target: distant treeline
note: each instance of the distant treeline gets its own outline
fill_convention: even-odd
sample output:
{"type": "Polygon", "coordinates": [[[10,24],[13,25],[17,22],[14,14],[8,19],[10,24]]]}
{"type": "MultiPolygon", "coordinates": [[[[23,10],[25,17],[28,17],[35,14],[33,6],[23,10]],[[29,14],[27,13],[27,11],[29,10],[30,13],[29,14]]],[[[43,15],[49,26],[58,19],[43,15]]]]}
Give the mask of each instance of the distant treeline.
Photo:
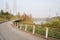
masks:
{"type": "Polygon", "coordinates": [[[0,10],[0,23],[1,21],[5,21],[9,20],[8,21],[16,18],[15,17],[13,14],[12,14],[8,12],[4,12],[3,10],[0,10]]]}

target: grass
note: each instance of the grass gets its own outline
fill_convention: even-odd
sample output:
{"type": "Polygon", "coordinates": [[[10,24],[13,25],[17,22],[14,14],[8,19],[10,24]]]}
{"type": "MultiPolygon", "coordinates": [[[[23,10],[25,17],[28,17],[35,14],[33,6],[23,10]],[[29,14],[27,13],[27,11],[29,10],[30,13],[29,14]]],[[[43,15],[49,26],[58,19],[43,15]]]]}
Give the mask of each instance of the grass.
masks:
{"type": "Polygon", "coordinates": [[[32,32],[33,31],[33,27],[32,26],[28,26],[27,31],[32,32]]]}
{"type": "Polygon", "coordinates": [[[7,20],[5,19],[0,17],[0,23],[5,22],[7,20]]]}
{"type": "MultiPolygon", "coordinates": [[[[49,28],[48,38],[49,37],[57,39],[60,39],[60,28],[49,28]]],[[[45,36],[46,31],[45,27],[37,26],[36,25],[35,32],[35,33],[45,36]]],[[[28,26],[27,30],[28,32],[32,32],[33,31],[33,27],[32,26],[28,26]]],[[[25,28],[23,27],[22,27],[23,29],[25,28]]]]}
{"type": "Polygon", "coordinates": [[[45,28],[44,27],[36,26],[35,31],[35,33],[40,34],[45,36],[45,28]]]}
{"type": "Polygon", "coordinates": [[[25,30],[25,26],[23,24],[22,29],[23,30],[25,30]]]}
{"type": "Polygon", "coordinates": [[[56,39],[60,39],[60,28],[50,28],[49,31],[49,37],[56,38],[56,39]]]}

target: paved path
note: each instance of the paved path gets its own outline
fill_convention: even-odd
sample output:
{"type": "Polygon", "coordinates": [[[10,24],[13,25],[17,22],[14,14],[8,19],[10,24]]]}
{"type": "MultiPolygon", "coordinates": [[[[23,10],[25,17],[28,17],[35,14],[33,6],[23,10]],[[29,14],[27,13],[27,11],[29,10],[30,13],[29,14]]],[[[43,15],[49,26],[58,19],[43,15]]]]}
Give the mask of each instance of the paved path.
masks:
{"type": "Polygon", "coordinates": [[[0,40],[45,40],[45,39],[38,37],[35,36],[31,34],[24,32],[20,30],[18,30],[14,28],[13,29],[9,22],[4,22],[6,23],[0,24],[0,40]]]}

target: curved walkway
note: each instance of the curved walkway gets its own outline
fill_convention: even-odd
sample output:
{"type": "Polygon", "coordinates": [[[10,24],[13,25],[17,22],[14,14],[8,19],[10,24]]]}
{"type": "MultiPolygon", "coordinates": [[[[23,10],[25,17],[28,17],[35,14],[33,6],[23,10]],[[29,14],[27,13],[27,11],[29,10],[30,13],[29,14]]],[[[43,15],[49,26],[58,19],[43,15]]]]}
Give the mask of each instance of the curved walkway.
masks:
{"type": "Polygon", "coordinates": [[[0,24],[0,40],[46,40],[46,39],[34,36],[34,35],[24,32],[20,30],[18,30],[12,27],[9,22],[5,22],[5,23],[0,24]]]}

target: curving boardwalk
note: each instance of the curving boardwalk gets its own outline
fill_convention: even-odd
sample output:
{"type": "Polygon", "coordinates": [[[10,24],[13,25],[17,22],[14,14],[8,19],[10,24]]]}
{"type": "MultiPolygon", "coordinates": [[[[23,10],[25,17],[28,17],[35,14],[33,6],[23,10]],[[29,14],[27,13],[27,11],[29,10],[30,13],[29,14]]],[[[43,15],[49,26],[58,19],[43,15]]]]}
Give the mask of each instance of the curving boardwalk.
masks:
{"type": "Polygon", "coordinates": [[[0,24],[0,40],[47,40],[39,37],[37,37],[33,35],[22,31],[15,28],[12,28],[12,27],[9,22],[4,22],[6,23],[0,24]]]}

